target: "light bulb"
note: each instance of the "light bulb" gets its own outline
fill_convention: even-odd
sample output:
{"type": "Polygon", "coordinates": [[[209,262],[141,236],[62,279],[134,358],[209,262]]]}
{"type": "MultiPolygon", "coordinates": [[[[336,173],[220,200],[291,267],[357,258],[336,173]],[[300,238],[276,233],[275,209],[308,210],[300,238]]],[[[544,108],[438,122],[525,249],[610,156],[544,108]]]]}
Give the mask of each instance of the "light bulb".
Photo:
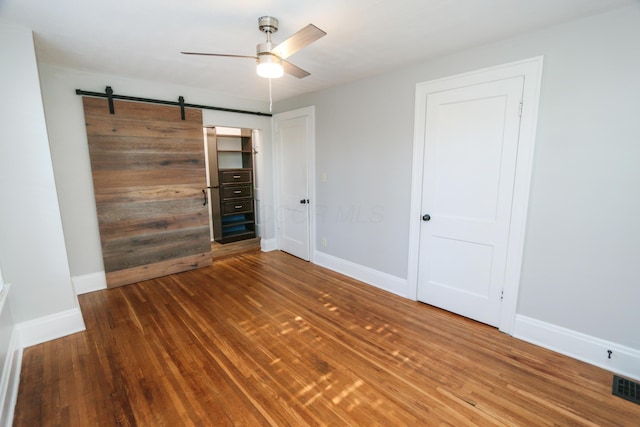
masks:
{"type": "Polygon", "coordinates": [[[270,54],[262,54],[258,56],[257,74],[261,77],[266,78],[278,78],[283,76],[284,72],[281,62],[281,59],[274,55],[270,54]]]}

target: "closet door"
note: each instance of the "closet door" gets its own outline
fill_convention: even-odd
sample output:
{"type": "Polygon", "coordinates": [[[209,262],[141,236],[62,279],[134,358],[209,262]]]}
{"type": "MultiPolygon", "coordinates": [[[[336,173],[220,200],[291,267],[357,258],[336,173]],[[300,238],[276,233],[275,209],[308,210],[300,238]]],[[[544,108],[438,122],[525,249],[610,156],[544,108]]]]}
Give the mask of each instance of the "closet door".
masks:
{"type": "Polygon", "coordinates": [[[115,114],[110,114],[107,99],[84,97],[83,102],[104,264],[108,287],[114,287],[201,267],[211,263],[211,252],[208,209],[206,205],[206,178],[203,141],[202,114],[200,110],[186,109],[185,120],[181,120],[181,115],[178,107],[114,100],[115,114]]]}

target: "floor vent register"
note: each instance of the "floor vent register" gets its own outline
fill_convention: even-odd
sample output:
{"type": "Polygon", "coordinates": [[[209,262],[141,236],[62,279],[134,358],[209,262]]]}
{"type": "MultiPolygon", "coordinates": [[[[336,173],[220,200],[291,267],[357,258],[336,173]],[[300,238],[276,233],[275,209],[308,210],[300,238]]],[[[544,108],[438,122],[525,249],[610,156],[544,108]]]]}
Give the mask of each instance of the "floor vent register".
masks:
{"type": "Polygon", "coordinates": [[[640,405],[640,383],[629,380],[616,375],[614,375],[613,381],[612,394],[640,405]]]}

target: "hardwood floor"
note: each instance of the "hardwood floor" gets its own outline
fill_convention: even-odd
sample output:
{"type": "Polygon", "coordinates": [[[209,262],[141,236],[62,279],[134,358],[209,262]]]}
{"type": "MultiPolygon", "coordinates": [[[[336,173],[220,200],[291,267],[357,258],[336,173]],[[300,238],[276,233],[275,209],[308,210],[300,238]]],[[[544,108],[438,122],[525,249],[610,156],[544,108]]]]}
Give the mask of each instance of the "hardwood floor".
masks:
{"type": "Polygon", "coordinates": [[[218,260],[250,252],[257,252],[261,250],[260,241],[260,237],[229,243],[221,244],[215,241],[211,243],[212,260],[218,260]]]}
{"type": "Polygon", "coordinates": [[[515,339],[492,328],[420,303],[408,301],[280,252],[260,253],[254,252],[213,262],[212,266],[119,288],[79,296],[87,331],[25,349],[14,426],[128,426],[391,425],[395,426],[440,425],[629,425],[640,424],[640,406],[611,395],[611,373],[515,339]]]}

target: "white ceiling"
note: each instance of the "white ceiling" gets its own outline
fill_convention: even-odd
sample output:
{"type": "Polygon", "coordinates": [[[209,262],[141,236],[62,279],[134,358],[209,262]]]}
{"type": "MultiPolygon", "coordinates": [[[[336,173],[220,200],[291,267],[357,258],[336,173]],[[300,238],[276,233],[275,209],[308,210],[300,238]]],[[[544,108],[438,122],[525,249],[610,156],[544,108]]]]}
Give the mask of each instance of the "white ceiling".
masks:
{"type": "Polygon", "coordinates": [[[521,33],[638,2],[631,0],[207,0],[0,0],[0,16],[33,29],[36,35],[36,48],[39,61],[72,68],[203,88],[245,98],[268,100],[268,83],[255,75],[255,63],[248,59],[186,56],[178,53],[185,50],[246,55],[255,55],[255,45],[264,41],[264,35],[257,29],[257,17],[270,14],[280,20],[280,31],[273,37],[276,44],[311,22],[327,32],[326,36],[287,59],[312,74],[306,79],[297,79],[287,75],[273,82],[273,96],[276,100],[314,91],[383,72],[393,68],[509,37],[521,33]]]}

